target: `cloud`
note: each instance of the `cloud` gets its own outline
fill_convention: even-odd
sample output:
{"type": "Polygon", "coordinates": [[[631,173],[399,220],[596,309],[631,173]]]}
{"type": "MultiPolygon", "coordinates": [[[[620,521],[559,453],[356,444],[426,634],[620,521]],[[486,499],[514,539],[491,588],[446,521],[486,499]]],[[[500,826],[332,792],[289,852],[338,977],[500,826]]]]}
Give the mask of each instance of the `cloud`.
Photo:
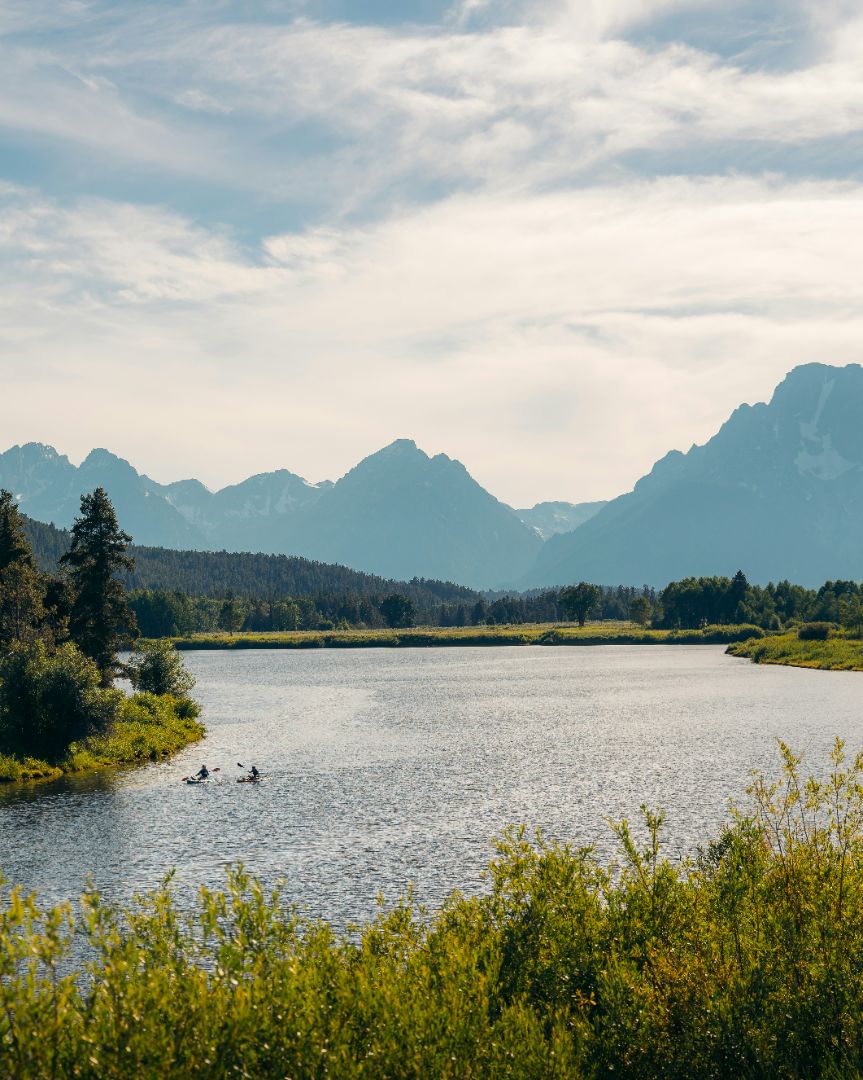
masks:
{"type": "MultiPolygon", "coordinates": [[[[820,10],[796,4],[785,5],[818,29],[819,51],[792,68],[751,68],[678,40],[628,40],[626,34],[671,13],[709,11],[707,3],[672,0],[621,0],[603,3],[528,3],[510,11],[510,20],[473,29],[458,22],[424,28],[322,23],[305,18],[251,23],[233,9],[181,4],[91,17],[88,32],[0,44],[0,126],[87,145],[96,154],[164,170],[186,180],[258,192],[274,203],[291,202],[305,218],[386,213],[393,201],[422,202],[481,185],[527,190],[594,183],[599,172],[663,173],[663,155],[675,163],[672,171],[698,172],[706,159],[714,172],[740,168],[742,143],[773,155],[772,167],[784,168],[783,153],[810,174],[835,175],[843,168],[842,154],[817,155],[818,143],[859,133],[863,127],[863,70],[858,61],[863,32],[846,4],[820,10]]],[[[469,5],[460,9],[463,19],[484,9],[469,5]]]]}
{"type": "Polygon", "coordinates": [[[460,457],[492,491],[515,503],[610,496],[626,488],[671,446],[707,438],[740,400],[764,397],[795,362],[861,360],[858,255],[863,234],[863,197],[856,160],[863,121],[862,26],[854,3],[732,3],[722,14],[758,28],[776,18],[808,31],[770,50],[770,64],[704,45],[715,37],[715,4],[669,0],[463,2],[439,24],[366,25],[322,20],[316,3],[271,5],[255,20],[248,5],[53,3],[36,0],[27,10],[0,2],[0,127],[14,150],[0,196],[0,372],[15,391],[0,400],[5,440],[43,438],[76,455],[105,443],[163,480],[188,471],[215,485],[267,467],[287,466],[316,479],[337,474],[397,434],[460,457]]]}
{"type": "Polygon", "coordinates": [[[863,353],[857,257],[863,237],[863,187],[848,183],[675,179],[536,195],[463,195],[368,226],[270,237],[256,252],[166,211],[101,202],[65,209],[22,190],[7,192],[0,246],[2,362],[30,374],[0,406],[6,440],[43,437],[80,456],[94,443],[107,443],[159,478],[176,479],[178,465],[216,485],[265,467],[286,466],[316,479],[340,474],[361,456],[407,431],[429,449],[458,455],[495,494],[519,504],[552,497],[576,499],[614,495],[627,487],[668,449],[708,437],[741,400],[765,397],[790,366],[808,360],[859,361],[863,353]],[[68,415],[68,402],[84,392],[88,406],[68,415]]]}

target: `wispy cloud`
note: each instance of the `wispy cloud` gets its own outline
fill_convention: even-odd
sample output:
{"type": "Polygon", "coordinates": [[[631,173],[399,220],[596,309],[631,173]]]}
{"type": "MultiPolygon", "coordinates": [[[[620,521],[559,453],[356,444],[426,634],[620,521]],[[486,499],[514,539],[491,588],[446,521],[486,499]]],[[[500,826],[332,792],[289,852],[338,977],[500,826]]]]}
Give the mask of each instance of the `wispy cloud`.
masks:
{"type": "Polygon", "coordinates": [[[268,466],[286,465],[316,478],[337,473],[399,433],[462,457],[491,489],[516,503],[543,497],[597,498],[624,489],[667,448],[707,436],[738,401],[764,395],[789,367],[804,360],[859,361],[863,352],[858,259],[863,233],[863,192],[858,179],[863,115],[863,27],[856,4],[735,0],[723,9],[736,48],[715,49],[717,8],[705,0],[528,0],[442,4],[439,24],[410,17],[376,25],[327,21],[319,4],[34,2],[0,5],[0,138],[6,145],[0,182],[0,369],[15,392],[0,399],[5,440],[41,437],[81,455],[94,443],[109,444],[159,477],[174,478],[179,466],[216,484],[268,466]]]}
{"type": "Polygon", "coordinates": [[[67,449],[83,453],[91,441],[110,442],[156,475],[171,477],[177,460],[213,483],[237,475],[237,455],[257,462],[334,475],[399,431],[463,457],[492,489],[511,499],[603,496],[628,486],[664,450],[708,435],[738,401],[765,394],[791,364],[812,359],[859,360],[863,352],[857,253],[863,240],[863,189],[853,184],[792,183],[741,180],[669,180],[541,195],[462,195],[367,227],[271,237],[256,254],[168,212],[96,203],[63,209],[22,192],[8,192],[0,250],[8,354],[35,379],[0,406],[0,420],[9,437],[21,438],[37,413],[67,449]],[[83,376],[97,391],[98,412],[70,421],[64,404],[83,376]],[[159,417],[161,437],[155,445],[145,425],[128,425],[131,377],[136,415],[159,417]],[[47,407],[38,365],[50,356],[57,397],[47,407]],[[201,445],[201,425],[220,437],[201,445]]]}

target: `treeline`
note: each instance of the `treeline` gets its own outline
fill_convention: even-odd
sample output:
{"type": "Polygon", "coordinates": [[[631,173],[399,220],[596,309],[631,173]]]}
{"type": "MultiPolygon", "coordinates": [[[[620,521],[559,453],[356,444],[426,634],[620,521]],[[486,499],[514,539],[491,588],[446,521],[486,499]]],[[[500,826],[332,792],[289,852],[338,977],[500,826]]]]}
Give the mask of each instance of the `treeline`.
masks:
{"type": "Polygon", "coordinates": [[[445,627],[511,625],[581,621],[590,618],[613,620],[627,620],[633,601],[640,599],[650,609],[656,602],[655,591],[582,585],[531,596],[500,596],[492,600],[473,593],[474,601],[416,605],[408,595],[399,592],[360,594],[352,592],[256,599],[228,595],[223,599],[205,596],[191,596],[179,590],[139,589],[132,592],[129,599],[142,635],[149,638],[169,637],[218,631],[235,632],[276,632],[280,631],[403,628],[416,625],[445,627]]]}
{"type": "MultiPolygon", "coordinates": [[[[275,601],[287,597],[382,597],[396,593],[407,595],[419,610],[429,610],[437,605],[475,601],[479,595],[475,590],[454,583],[416,577],[408,582],[394,581],[338,565],[318,562],[297,556],[228,552],[183,551],[131,544],[128,552],[135,565],[121,576],[129,590],[160,590],[202,598],[275,601]]],[[[70,532],[22,517],[27,538],[41,568],[52,574],[70,545],[70,532]]]]}
{"type": "Polygon", "coordinates": [[[710,624],[755,624],[767,630],[778,630],[801,623],[819,622],[832,623],[856,632],[863,628],[863,584],[844,580],[828,581],[817,590],[804,588],[786,581],[764,586],[750,585],[742,571],[738,571],[733,578],[721,577],[688,578],[668,585],[659,595],[649,618],[654,626],[665,628],[697,628],[710,624]]]}
{"type": "MultiPolygon", "coordinates": [[[[346,568],[291,556],[221,552],[180,551],[131,545],[134,568],[121,571],[121,580],[132,591],[131,603],[145,637],[171,636],[224,629],[253,632],[384,627],[395,623],[380,608],[393,596],[410,603],[395,625],[464,626],[565,622],[584,619],[627,620],[664,629],[697,629],[707,625],[753,624],[770,631],[805,622],[823,621],[857,631],[863,623],[863,586],[851,581],[829,581],[815,591],[786,581],[759,586],[750,584],[741,570],[732,577],[717,576],[681,579],[659,590],[649,587],[578,585],[519,594],[479,592],[457,584],[418,578],[401,583],[346,568]]],[[[25,519],[26,534],[40,567],[52,574],[70,546],[70,533],[25,519]]]]}

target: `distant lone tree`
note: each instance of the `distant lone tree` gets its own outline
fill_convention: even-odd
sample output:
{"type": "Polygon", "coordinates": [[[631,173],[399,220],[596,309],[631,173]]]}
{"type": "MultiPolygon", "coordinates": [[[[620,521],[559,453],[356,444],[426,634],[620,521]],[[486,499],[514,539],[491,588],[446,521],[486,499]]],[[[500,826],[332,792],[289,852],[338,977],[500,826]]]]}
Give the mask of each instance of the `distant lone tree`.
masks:
{"type": "Polygon", "coordinates": [[[401,594],[393,594],[386,597],[379,606],[379,610],[390,628],[408,628],[414,625],[416,611],[413,602],[407,597],[401,594]]]}
{"type": "Polygon", "coordinates": [[[652,608],[649,599],[644,596],[637,596],[629,603],[629,618],[639,626],[645,626],[650,619],[652,612],[652,608]]]}
{"type": "Polygon", "coordinates": [[[126,552],[132,538],[119,528],[115,512],[106,492],[101,486],[91,494],[81,496],[81,516],[76,518],[71,530],[72,539],[69,551],[61,557],[61,562],[69,568],[73,597],[69,622],[69,633],[83,653],[95,663],[100,673],[103,686],[110,686],[118,670],[117,651],[131,643],[137,633],[135,616],[127,601],[125,588],[117,576],[123,571],[133,569],[134,561],[126,552]]]}
{"type": "Polygon", "coordinates": [[[599,605],[602,599],[602,591],[598,586],[583,582],[573,586],[569,586],[561,590],[558,595],[557,601],[568,619],[577,621],[580,627],[583,627],[588,617],[599,605]]]}
{"type": "Polygon", "coordinates": [[[232,635],[236,632],[242,629],[245,620],[245,616],[242,605],[236,599],[226,599],[222,605],[219,614],[219,623],[220,629],[232,635]]]}

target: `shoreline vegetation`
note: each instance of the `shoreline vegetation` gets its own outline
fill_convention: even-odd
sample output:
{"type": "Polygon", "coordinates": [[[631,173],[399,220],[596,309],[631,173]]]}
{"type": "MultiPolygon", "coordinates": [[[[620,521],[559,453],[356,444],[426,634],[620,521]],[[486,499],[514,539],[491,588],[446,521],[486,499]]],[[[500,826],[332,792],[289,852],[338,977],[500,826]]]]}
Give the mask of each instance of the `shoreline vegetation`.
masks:
{"type": "Polygon", "coordinates": [[[832,634],[821,640],[801,638],[798,632],[752,639],[730,644],[727,651],[730,655],[752,659],[753,663],[780,665],[822,670],[863,671],[863,639],[832,634]]]}
{"type": "Polygon", "coordinates": [[[210,650],[341,648],[405,648],[477,646],[581,646],[639,644],[726,644],[764,636],[764,631],[756,626],[709,626],[701,629],[671,630],[641,628],[634,625],[587,625],[583,627],[547,623],[531,625],[450,627],[415,627],[407,629],[302,631],[267,632],[205,633],[164,639],[179,651],[210,650]]]}
{"type": "Polygon", "coordinates": [[[142,642],[120,575],[135,566],[127,551],[132,537],[120,530],[112,504],[103,488],[81,497],[81,516],[76,519],[55,576],[40,572],[13,494],[0,489],[0,782],[53,780],[65,774],[164,758],[204,736],[197,705],[188,695],[195,683],[176,650],[167,642],[142,642]],[[113,685],[118,676],[129,680],[135,692],[130,696],[113,685]],[[132,648],[131,660],[121,664],[119,651],[132,648]]]}
{"type": "Polygon", "coordinates": [[[119,766],[141,764],[167,758],[204,737],[205,726],[197,720],[198,706],[188,698],[139,693],[125,699],[121,704],[118,716],[105,733],[91,735],[70,744],[64,757],[52,763],[29,756],[22,757],[0,753],[0,783],[50,781],[66,775],[119,766]]]}
{"type": "Polygon", "coordinates": [[[104,901],[91,887],[78,902],[45,909],[20,888],[0,888],[0,1065],[5,1076],[48,1077],[333,1077],[601,1078],[693,1080],[734,1076],[836,1078],[863,1075],[863,755],[847,759],[838,740],[828,765],[807,781],[794,754],[782,744],[783,768],[775,780],[755,776],[747,805],[688,859],[665,854],[663,816],[643,808],[638,823],[616,823],[617,863],[607,867],[590,848],[576,848],[512,827],[499,838],[484,895],[453,894],[432,912],[406,899],[346,934],[293,908],[283,889],[267,890],[241,868],[230,869],[226,887],[179,902],[170,880],[123,908],[104,901]]]}

